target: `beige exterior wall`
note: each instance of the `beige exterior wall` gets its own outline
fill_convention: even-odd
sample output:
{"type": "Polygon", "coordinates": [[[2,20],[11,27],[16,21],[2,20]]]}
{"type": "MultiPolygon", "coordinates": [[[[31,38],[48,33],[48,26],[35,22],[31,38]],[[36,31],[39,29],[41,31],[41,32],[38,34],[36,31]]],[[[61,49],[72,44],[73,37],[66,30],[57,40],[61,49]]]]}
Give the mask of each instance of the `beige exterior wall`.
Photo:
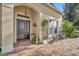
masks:
{"type": "Polygon", "coordinates": [[[58,25],[58,31],[62,31],[62,15],[58,20],[59,24],[58,25]]]}
{"type": "Polygon", "coordinates": [[[0,3],[0,49],[2,45],[2,7],[0,3]]]}
{"type": "Polygon", "coordinates": [[[38,35],[39,37],[42,41],[42,29],[41,22],[45,19],[49,19],[47,20],[51,19],[49,18],[54,19],[58,21],[58,27],[59,25],[58,29],[59,27],[58,31],[59,31],[61,26],[62,20],[62,15],[49,7],[44,4],[2,4],[0,10],[1,8],[2,12],[0,11],[1,14],[0,15],[2,17],[0,21],[1,26],[0,24],[0,30],[2,30],[0,33],[1,33],[0,36],[1,36],[0,39],[2,36],[2,40],[1,38],[0,42],[2,45],[2,51],[3,53],[12,51],[13,49],[13,43],[14,43],[18,42],[16,41],[17,37],[16,33],[17,35],[16,27],[17,29],[16,24],[16,19],[18,18],[17,15],[19,13],[24,14],[22,15],[26,15],[30,17],[28,20],[30,21],[30,34],[32,39],[32,33],[36,33],[37,37],[38,35]],[[36,23],[37,27],[33,27],[33,24],[36,23]]]}
{"type": "Polygon", "coordinates": [[[12,45],[13,41],[13,8],[6,6],[2,5],[2,53],[9,52],[13,50],[13,43],[12,45]]]}

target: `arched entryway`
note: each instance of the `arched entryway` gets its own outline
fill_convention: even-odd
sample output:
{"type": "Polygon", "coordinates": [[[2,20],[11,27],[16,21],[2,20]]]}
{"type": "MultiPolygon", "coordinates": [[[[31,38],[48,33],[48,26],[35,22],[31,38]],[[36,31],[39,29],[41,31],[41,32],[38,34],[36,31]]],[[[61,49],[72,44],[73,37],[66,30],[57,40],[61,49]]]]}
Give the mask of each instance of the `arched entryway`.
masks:
{"type": "Polygon", "coordinates": [[[26,44],[24,43],[26,43],[27,46],[31,40],[32,38],[32,34],[38,35],[38,24],[39,26],[38,21],[39,15],[40,17],[39,11],[35,10],[32,6],[32,9],[31,6],[23,5],[15,5],[14,8],[14,17],[13,15],[14,19],[13,18],[14,23],[13,21],[14,27],[14,37],[13,42],[16,43],[15,46],[17,43],[18,43],[19,46],[20,45],[22,44],[19,44],[18,42],[23,42],[22,45],[25,44],[24,45],[26,44]],[[26,41],[28,42],[24,42],[25,40],[26,41]],[[28,43],[28,44],[27,44],[27,43],[28,43]]]}

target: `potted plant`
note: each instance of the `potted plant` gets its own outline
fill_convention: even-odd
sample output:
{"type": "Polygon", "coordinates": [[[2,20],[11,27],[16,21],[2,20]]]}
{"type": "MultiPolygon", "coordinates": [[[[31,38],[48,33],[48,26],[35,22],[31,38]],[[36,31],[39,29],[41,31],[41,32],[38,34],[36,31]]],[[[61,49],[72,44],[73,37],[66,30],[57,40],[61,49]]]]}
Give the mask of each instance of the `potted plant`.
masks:
{"type": "Polygon", "coordinates": [[[36,36],[34,35],[33,34],[32,41],[31,40],[32,44],[35,44],[36,42],[36,36]]]}
{"type": "Polygon", "coordinates": [[[41,43],[40,42],[39,36],[37,36],[36,41],[37,44],[41,43]]]}
{"type": "Polygon", "coordinates": [[[35,35],[33,35],[32,39],[32,43],[34,44],[37,43],[35,44],[41,43],[39,41],[39,37],[35,35]]]}

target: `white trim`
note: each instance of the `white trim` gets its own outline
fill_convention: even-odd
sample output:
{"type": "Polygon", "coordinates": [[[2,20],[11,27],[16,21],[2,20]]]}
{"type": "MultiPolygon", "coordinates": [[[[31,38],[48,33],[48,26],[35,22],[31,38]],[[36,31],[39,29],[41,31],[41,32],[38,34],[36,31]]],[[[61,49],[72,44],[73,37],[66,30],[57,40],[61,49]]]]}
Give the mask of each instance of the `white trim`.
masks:
{"type": "Polygon", "coordinates": [[[17,16],[17,19],[27,20],[30,21],[30,19],[21,17],[17,16]]]}
{"type": "Polygon", "coordinates": [[[20,12],[16,12],[16,17],[19,19],[27,20],[30,21],[30,17],[29,19],[27,18],[17,16],[18,14],[23,15],[25,15],[25,13],[20,12]]]}

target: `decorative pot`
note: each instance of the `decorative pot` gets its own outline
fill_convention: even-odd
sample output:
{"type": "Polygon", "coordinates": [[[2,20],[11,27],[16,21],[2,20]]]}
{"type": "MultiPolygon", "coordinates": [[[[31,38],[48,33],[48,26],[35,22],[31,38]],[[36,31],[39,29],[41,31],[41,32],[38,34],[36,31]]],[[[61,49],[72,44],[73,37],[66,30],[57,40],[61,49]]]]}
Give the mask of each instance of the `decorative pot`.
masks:
{"type": "Polygon", "coordinates": [[[46,38],[43,42],[44,44],[48,44],[48,40],[46,38]]]}

